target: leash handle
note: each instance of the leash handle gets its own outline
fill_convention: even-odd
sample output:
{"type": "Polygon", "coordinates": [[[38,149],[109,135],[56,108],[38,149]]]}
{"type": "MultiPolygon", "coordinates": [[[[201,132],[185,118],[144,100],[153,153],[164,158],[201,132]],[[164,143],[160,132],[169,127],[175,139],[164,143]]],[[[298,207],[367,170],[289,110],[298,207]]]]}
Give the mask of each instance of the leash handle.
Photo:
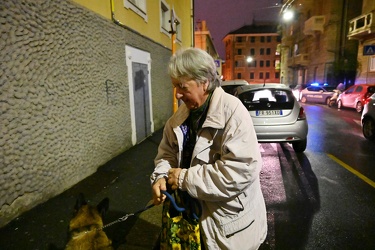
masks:
{"type": "Polygon", "coordinates": [[[178,206],[175,201],[171,194],[164,190],[161,190],[161,192],[169,198],[174,208],[179,212],[184,212],[185,210],[185,208],[181,207],[178,206]]]}

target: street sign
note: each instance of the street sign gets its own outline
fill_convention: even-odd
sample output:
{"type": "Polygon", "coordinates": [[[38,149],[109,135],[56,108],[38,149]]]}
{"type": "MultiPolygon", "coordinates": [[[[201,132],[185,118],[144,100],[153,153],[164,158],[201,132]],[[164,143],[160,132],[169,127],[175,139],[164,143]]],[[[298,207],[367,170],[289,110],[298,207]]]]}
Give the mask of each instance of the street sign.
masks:
{"type": "Polygon", "coordinates": [[[367,45],[363,47],[363,55],[375,55],[375,45],[367,45]]]}
{"type": "Polygon", "coordinates": [[[215,60],[215,64],[217,68],[218,67],[219,69],[220,65],[220,60],[215,60]]]}

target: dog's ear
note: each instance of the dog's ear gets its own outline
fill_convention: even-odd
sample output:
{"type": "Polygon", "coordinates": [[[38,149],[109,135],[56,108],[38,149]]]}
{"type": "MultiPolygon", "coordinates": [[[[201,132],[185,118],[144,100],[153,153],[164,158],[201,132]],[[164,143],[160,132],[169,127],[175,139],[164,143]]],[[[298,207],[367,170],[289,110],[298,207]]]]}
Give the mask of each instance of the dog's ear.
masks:
{"type": "Polygon", "coordinates": [[[105,217],[104,216],[108,210],[109,208],[109,198],[105,198],[97,205],[97,209],[101,216],[101,217],[105,217]]]}
{"type": "Polygon", "coordinates": [[[83,193],[80,193],[77,198],[76,203],[74,208],[76,212],[84,205],[87,205],[87,202],[85,198],[83,193]]]}

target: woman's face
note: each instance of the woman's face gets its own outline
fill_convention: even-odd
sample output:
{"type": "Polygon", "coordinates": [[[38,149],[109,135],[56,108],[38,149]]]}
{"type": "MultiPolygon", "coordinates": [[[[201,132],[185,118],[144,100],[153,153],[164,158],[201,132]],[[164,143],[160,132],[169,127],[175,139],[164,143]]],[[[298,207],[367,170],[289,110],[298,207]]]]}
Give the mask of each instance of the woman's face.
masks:
{"type": "Polygon", "coordinates": [[[176,90],[176,99],[181,100],[185,103],[188,109],[193,110],[198,108],[203,105],[206,100],[207,100],[208,94],[206,91],[208,87],[208,82],[202,83],[200,84],[194,80],[188,80],[176,79],[172,78],[172,83],[176,90]]]}

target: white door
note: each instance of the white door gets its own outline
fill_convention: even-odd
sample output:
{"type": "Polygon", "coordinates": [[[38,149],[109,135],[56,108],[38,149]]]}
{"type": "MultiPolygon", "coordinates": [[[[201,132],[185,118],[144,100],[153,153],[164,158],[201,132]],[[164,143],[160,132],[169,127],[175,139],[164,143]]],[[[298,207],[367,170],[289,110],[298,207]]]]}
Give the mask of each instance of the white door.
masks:
{"type": "Polygon", "coordinates": [[[151,63],[150,53],[128,46],[125,47],[126,54],[126,59],[128,71],[129,91],[130,106],[131,110],[132,136],[132,140],[133,146],[146,138],[154,132],[152,113],[151,86],[150,81],[151,63]]]}

